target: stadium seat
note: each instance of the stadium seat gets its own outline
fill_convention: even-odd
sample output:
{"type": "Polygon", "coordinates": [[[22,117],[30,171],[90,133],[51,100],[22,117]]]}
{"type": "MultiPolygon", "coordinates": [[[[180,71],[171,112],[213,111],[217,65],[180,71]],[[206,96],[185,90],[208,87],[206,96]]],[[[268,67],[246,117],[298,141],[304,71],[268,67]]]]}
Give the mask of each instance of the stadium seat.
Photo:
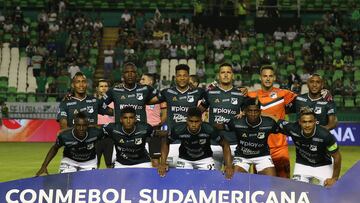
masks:
{"type": "Polygon", "coordinates": [[[354,98],[352,96],[348,96],[344,98],[344,107],[349,108],[354,108],[355,107],[354,98]]]}

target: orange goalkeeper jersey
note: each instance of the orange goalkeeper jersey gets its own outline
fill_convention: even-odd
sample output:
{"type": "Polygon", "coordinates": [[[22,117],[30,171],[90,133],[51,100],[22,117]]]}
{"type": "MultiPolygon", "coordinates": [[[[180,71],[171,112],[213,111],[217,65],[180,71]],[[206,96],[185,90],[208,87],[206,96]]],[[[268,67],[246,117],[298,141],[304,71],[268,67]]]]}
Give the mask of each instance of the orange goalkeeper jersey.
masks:
{"type": "MultiPolygon", "coordinates": [[[[296,94],[288,90],[273,87],[271,90],[267,91],[262,90],[262,89],[254,91],[248,92],[248,96],[252,98],[257,98],[259,101],[261,110],[268,114],[272,115],[280,119],[284,119],[286,110],[285,111],[286,105],[287,105],[293,101],[296,96],[296,94]]],[[[284,136],[270,136],[269,139],[268,143],[270,148],[278,147],[287,145],[286,137],[284,136]]]]}

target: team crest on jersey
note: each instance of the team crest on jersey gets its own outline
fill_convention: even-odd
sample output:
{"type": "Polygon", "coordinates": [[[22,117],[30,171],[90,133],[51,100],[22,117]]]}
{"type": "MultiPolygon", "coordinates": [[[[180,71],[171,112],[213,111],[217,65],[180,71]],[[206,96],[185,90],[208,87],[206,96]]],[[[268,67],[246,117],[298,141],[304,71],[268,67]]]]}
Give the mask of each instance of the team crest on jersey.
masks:
{"type": "Polygon", "coordinates": [[[136,93],[136,96],[137,100],[142,100],[143,98],[143,94],[141,93],[136,93]]]}
{"type": "Polygon", "coordinates": [[[190,102],[194,102],[194,96],[192,95],[188,95],[187,97],[187,101],[190,102]]]}
{"type": "Polygon", "coordinates": [[[257,138],[260,139],[264,139],[265,137],[265,132],[258,132],[257,138]]]}
{"type": "Polygon", "coordinates": [[[231,104],[236,105],[238,104],[238,99],[236,98],[231,98],[231,104]]]}
{"type": "Polygon", "coordinates": [[[94,110],[93,106],[87,106],[87,112],[89,113],[93,113],[94,111],[94,110]]]}
{"type": "Polygon", "coordinates": [[[206,139],[199,139],[199,144],[203,144],[202,145],[206,143],[206,139]]]}
{"type": "Polygon", "coordinates": [[[138,145],[142,144],[142,138],[135,138],[135,144],[138,145]]]}
{"type": "Polygon", "coordinates": [[[315,107],[314,112],[316,114],[321,114],[322,110],[321,112],[321,107],[315,107]]]}
{"type": "Polygon", "coordinates": [[[221,102],[220,101],[217,97],[214,102],[217,103],[221,102]]]}
{"type": "Polygon", "coordinates": [[[276,92],[271,92],[270,94],[270,98],[274,99],[278,97],[277,96],[276,92]]]}
{"type": "Polygon", "coordinates": [[[177,101],[177,99],[175,95],[172,99],[172,101],[177,101]]]}
{"type": "Polygon", "coordinates": [[[123,144],[125,142],[123,141],[125,140],[121,139],[120,138],[119,143],[123,144]]]}
{"type": "Polygon", "coordinates": [[[310,145],[309,149],[312,151],[317,151],[317,146],[315,145],[310,145]]]}
{"type": "Polygon", "coordinates": [[[119,98],[122,100],[126,99],[127,98],[123,95],[119,98]]]}
{"type": "Polygon", "coordinates": [[[88,151],[89,150],[94,148],[94,144],[93,143],[89,143],[87,146],[88,151]]]}

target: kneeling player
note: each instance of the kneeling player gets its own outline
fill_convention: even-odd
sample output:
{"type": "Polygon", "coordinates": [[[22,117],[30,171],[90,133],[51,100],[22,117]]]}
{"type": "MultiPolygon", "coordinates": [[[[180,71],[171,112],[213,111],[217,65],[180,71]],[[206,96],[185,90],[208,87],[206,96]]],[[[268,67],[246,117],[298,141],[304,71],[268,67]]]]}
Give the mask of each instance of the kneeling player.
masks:
{"type": "Polygon", "coordinates": [[[187,123],[179,123],[172,127],[165,139],[163,139],[161,147],[161,160],[158,169],[159,175],[164,177],[168,168],[166,162],[169,150],[169,144],[177,140],[182,141],[179,149],[179,157],[176,168],[187,169],[214,170],[214,162],[210,145],[211,138],[222,146],[225,163],[225,174],[226,178],[231,178],[233,174],[232,158],[229,144],[223,137],[218,135],[217,130],[209,124],[202,121],[202,114],[199,108],[189,108],[187,116],[187,123]]]}
{"type": "Polygon", "coordinates": [[[42,166],[36,174],[36,176],[43,174],[48,174],[47,167],[48,165],[55,156],[60,148],[64,145],[63,157],[60,164],[60,173],[66,173],[80,171],[91,170],[97,168],[97,161],[95,147],[95,142],[101,138],[102,134],[101,130],[95,127],[88,127],[88,121],[86,115],[81,112],[76,115],[74,122],[74,127],[72,128],[61,131],[58,136],[56,142],[50,149],[42,165],[42,166]]]}
{"type": "Polygon", "coordinates": [[[255,104],[255,99],[249,99],[245,108],[245,116],[239,119],[235,118],[233,119],[226,125],[230,130],[235,132],[237,140],[237,147],[235,151],[234,161],[233,161],[235,172],[239,172],[248,173],[249,171],[250,165],[254,165],[259,174],[269,175],[272,176],[276,176],[275,168],[271,158],[268,143],[268,138],[269,134],[278,132],[278,127],[275,121],[268,117],[261,116],[261,111],[258,105],[255,104]]]}
{"type": "Polygon", "coordinates": [[[326,186],[328,187],[333,185],[338,180],[341,167],[341,155],[334,136],[327,130],[319,125],[316,124],[316,120],[314,112],[309,108],[305,107],[300,110],[300,114],[299,121],[295,123],[289,123],[279,119],[279,126],[285,131],[287,135],[291,136],[296,147],[296,162],[294,170],[293,179],[301,181],[326,186]]]}
{"type": "Polygon", "coordinates": [[[153,127],[147,123],[136,121],[136,112],[134,108],[130,107],[126,107],[121,110],[120,123],[112,123],[103,126],[103,130],[106,137],[111,137],[114,141],[116,152],[116,159],[114,167],[117,168],[148,168],[152,167],[151,162],[150,156],[145,147],[148,138],[152,137],[154,133],[153,127]]]}

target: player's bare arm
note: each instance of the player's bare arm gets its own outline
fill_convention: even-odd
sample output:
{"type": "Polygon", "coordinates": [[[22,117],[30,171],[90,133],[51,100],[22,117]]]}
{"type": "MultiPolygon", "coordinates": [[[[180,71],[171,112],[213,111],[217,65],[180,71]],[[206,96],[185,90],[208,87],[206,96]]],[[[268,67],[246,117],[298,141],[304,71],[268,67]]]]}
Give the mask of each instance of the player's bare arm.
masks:
{"type": "Polygon", "coordinates": [[[329,178],[325,180],[324,185],[326,187],[330,187],[335,184],[338,179],[340,175],[341,165],[341,154],[339,150],[338,149],[335,153],[331,154],[331,155],[334,160],[333,167],[333,173],[332,178],[329,178]]]}
{"type": "Polygon", "coordinates": [[[58,145],[54,144],[50,149],[47,154],[45,159],[41,167],[37,173],[36,172],[36,176],[39,176],[44,174],[48,175],[47,167],[48,165],[51,161],[56,155],[58,151],[58,150],[60,147],[58,145]]]}

